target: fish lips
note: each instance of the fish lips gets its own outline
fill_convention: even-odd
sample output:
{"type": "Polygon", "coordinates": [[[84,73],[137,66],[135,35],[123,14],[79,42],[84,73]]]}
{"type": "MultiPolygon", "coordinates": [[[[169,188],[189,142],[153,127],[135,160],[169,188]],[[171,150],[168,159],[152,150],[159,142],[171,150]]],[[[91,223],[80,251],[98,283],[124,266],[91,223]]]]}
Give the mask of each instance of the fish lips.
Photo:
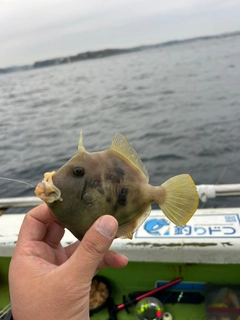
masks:
{"type": "Polygon", "coordinates": [[[56,187],[52,179],[55,174],[55,171],[51,172],[48,172],[44,174],[44,178],[42,182],[38,184],[36,188],[35,189],[35,194],[46,203],[51,203],[58,200],[62,201],[61,195],[61,191],[56,187]]]}

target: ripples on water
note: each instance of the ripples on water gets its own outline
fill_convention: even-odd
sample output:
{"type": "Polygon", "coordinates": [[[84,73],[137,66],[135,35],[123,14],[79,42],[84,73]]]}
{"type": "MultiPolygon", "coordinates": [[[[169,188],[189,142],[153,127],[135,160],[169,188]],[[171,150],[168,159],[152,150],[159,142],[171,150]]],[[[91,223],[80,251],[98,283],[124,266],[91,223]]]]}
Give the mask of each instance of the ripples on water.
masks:
{"type": "MultiPolygon", "coordinates": [[[[35,184],[42,179],[44,172],[59,169],[77,150],[79,132],[82,128],[85,147],[90,152],[103,150],[109,148],[112,137],[118,131],[125,134],[148,168],[151,184],[158,185],[175,174],[190,173],[197,184],[234,183],[240,183],[240,94],[239,90],[240,76],[240,37],[229,38],[195,42],[106,58],[47,68],[3,75],[0,79],[0,176],[19,179],[35,184]],[[227,165],[226,173],[220,177],[227,165]]],[[[24,185],[0,180],[0,197],[33,195],[33,190],[24,185]]],[[[239,197],[219,200],[212,200],[205,206],[231,207],[240,206],[239,197]]]]}

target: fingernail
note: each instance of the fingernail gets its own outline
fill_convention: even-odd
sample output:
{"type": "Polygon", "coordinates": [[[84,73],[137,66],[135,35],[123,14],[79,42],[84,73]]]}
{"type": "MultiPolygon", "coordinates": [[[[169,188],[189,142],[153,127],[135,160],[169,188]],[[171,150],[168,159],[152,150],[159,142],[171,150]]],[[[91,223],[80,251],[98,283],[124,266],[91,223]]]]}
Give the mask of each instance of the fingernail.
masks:
{"type": "Polygon", "coordinates": [[[108,238],[112,238],[115,234],[117,230],[118,226],[117,222],[116,221],[113,217],[109,216],[103,216],[99,221],[97,225],[97,230],[104,236],[108,238]]]}

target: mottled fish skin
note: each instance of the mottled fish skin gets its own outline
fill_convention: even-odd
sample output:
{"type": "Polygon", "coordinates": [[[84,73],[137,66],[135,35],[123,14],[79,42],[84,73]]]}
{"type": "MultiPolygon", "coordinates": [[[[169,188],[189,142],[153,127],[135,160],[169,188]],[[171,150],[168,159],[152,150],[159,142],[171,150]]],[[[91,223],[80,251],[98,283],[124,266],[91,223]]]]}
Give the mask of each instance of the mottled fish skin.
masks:
{"type": "Polygon", "coordinates": [[[131,239],[134,231],[140,226],[150,213],[151,209],[151,202],[156,202],[160,207],[169,220],[179,226],[183,226],[192,216],[197,209],[199,200],[195,184],[188,174],[183,174],[172,178],[166,181],[160,186],[151,186],[148,182],[149,179],[147,170],[137,153],[130,145],[125,137],[118,133],[114,136],[109,150],[92,153],[88,153],[83,145],[81,132],[78,147],[78,153],[56,172],[51,172],[45,173],[43,182],[39,183],[35,190],[36,195],[46,202],[53,214],[62,225],[67,228],[80,240],[93,223],[101,216],[107,214],[114,216],[117,219],[119,226],[116,237],[126,237],[131,239]]]}
{"type": "MultiPolygon", "coordinates": [[[[86,231],[93,223],[96,219],[105,214],[109,214],[115,217],[118,221],[120,227],[132,222],[148,208],[152,198],[146,195],[146,190],[150,187],[145,178],[135,167],[114,151],[110,150],[99,152],[77,154],[53,176],[53,182],[61,191],[62,202],[58,201],[48,204],[53,213],[59,221],[75,235],[78,239],[82,238],[86,231]],[[75,167],[82,167],[85,173],[80,178],[73,173],[75,167]]],[[[132,229],[135,229],[133,224],[132,229]]]]}

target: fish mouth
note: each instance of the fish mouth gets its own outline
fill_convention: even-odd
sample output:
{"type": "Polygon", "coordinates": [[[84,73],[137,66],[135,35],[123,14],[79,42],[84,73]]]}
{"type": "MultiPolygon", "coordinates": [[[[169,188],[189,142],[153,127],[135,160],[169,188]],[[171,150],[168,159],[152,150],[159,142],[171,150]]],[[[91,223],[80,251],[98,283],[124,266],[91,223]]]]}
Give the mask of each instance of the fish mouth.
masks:
{"type": "Polygon", "coordinates": [[[54,171],[52,172],[47,172],[44,174],[44,178],[42,182],[38,184],[36,188],[35,187],[35,192],[36,196],[43,200],[44,202],[49,203],[53,203],[53,202],[58,200],[63,201],[63,200],[61,197],[61,192],[54,184],[52,178],[56,172],[54,171]]]}

